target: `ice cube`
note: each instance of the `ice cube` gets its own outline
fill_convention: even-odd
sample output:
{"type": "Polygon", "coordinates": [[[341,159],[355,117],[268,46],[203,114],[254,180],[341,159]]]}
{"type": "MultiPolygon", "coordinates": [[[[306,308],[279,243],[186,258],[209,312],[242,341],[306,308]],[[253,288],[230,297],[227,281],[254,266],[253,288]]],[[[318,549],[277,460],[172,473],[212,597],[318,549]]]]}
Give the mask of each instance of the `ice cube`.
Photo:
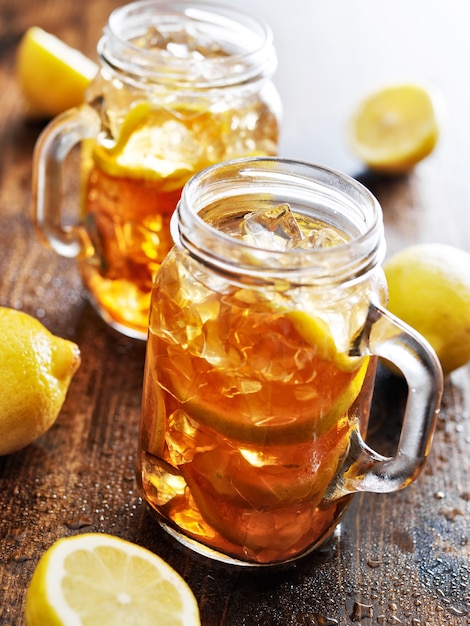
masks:
{"type": "Polygon", "coordinates": [[[133,40],[135,46],[148,50],[157,50],[165,52],[172,57],[195,60],[201,60],[215,57],[226,56],[227,52],[222,49],[219,43],[211,39],[195,29],[190,23],[186,27],[178,30],[160,30],[154,26],[150,27],[143,35],[133,40]]]}
{"type": "Polygon", "coordinates": [[[164,50],[166,47],[166,36],[155,27],[151,26],[145,33],[139,37],[134,38],[132,42],[135,46],[147,50],[153,50],[151,49],[164,50]]]}
{"type": "Polygon", "coordinates": [[[340,245],[346,243],[347,240],[342,233],[320,222],[317,228],[313,228],[307,232],[305,236],[301,240],[294,243],[293,248],[310,249],[324,249],[340,245]]]}
{"type": "Polygon", "coordinates": [[[299,243],[303,237],[302,232],[293,213],[288,203],[271,205],[266,208],[260,209],[245,216],[243,224],[243,239],[247,242],[266,249],[278,250],[282,250],[290,248],[299,243]]]}

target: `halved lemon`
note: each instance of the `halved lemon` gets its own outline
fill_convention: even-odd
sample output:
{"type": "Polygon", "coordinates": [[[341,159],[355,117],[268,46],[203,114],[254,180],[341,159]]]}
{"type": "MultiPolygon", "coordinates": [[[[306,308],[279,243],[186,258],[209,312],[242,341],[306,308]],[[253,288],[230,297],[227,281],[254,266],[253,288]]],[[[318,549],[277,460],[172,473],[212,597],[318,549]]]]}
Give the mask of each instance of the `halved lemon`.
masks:
{"type": "Polygon", "coordinates": [[[371,169],[383,173],[396,174],[406,172],[432,152],[437,142],[439,134],[436,110],[434,100],[429,91],[417,84],[401,84],[389,86],[379,90],[365,98],[358,106],[351,120],[350,127],[350,143],[352,151],[371,169]]]}
{"type": "Polygon", "coordinates": [[[27,626],[115,626],[120,623],[129,626],[152,626],[156,624],[178,626],[199,626],[200,620],[196,599],[184,579],[157,555],[142,547],[114,536],[100,533],[88,533],[58,540],[42,556],[33,575],[26,595],[25,614],[27,626]]]}
{"type": "Polygon", "coordinates": [[[71,47],[53,35],[34,25],[26,31],[19,44],[16,61],[16,71],[20,87],[28,107],[27,113],[32,116],[51,118],[68,109],[83,103],[85,99],[85,91],[98,70],[98,66],[90,59],[77,50],[71,47]]]}

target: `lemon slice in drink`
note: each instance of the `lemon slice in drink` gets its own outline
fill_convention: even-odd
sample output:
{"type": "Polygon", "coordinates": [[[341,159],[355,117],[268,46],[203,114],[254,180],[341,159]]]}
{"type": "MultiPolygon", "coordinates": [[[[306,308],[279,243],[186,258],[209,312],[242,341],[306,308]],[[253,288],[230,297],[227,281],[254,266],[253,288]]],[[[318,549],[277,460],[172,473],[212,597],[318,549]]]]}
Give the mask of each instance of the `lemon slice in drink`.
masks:
{"type": "Polygon", "coordinates": [[[439,133],[435,105],[429,92],[421,86],[413,84],[402,84],[384,88],[370,95],[360,103],[352,118],[350,126],[350,142],[353,152],[371,169],[382,173],[395,174],[406,172],[431,153],[437,142],[439,133]]]}
{"type": "Polygon", "coordinates": [[[115,626],[120,623],[129,626],[150,626],[156,624],[171,624],[175,626],[198,626],[200,622],[198,607],[194,595],[184,580],[162,559],[144,548],[114,536],[98,533],[89,533],[57,540],[42,556],[33,575],[26,595],[25,614],[27,626],[115,626]]]}
{"type": "Polygon", "coordinates": [[[159,188],[163,191],[169,192],[182,188],[186,181],[191,177],[195,170],[194,163],[186,162],[177,156],[173,158],[161,147],[175,140],[181,132],[185,132],[184,127],[176,122],[170,113],[163,109],[153,109],[150,103],[144,101],[136,104],[129,110],[123,122],[116,143],[109,147],[99,144],[94,147],[93,158],[98,167],[111,176],[147,180],[159,183],[159,188]]]}
{"type": "Polygon", "coordinates": [[[266,419],[262,422],[254,422],[251,415],[223,401],[218,402],[214,395],[205,390],[196,398],[186,401],[182,407],[192,419],[230,438],[247,444],[268,445],[287,445],[305,442],[322,435],[336,424],[339,426],[347,420],[348,411],[361,392],[368,366],[367,356],[358,369],[348,374],[343,383],[343,388],[334,399],[321,396],[321,389],[315,400],[301,411],[286,411],[281,420],[274,418],[266,419]]]}
{"type": "Polygon", "coordinates": [[[28,114],[35,117],[53,117],[68,109],[85,102],[85,91],[98,70],[98,66],[90,59],[77,50],[71,47],[53,35],[36,26],[28,29],[19,44],[16,61],[16,72],[21,90],[28,106],[28,114]]]}
{"type": "Polygon", "coordinates": [[[161,380],[163,385],[173,390],[177,399],[182,403],[182,409],[196,421],[228,437],[241,442],[265,445],[290,444],[304,442],[320,436],[336,424],[348,419],[348,412],[360,393],[369,367],[369,356],[351,357],[338,351],[330,329],[324,321],[303,311],[294,310],[285,312],[285,319],[290,322],[290,326],[282,325],[290,343],[302,347],[302,341],[313,349],[306,348],[311,357],[312,382],[278,387],[270,385],[269,392],[260,388],[259,393],[243,393],[233,394],[229,401],[218,391],[231,384],[223,375],[216,372],[201,385],[198,381],[181,375],[171,375],[171,380],[161,380]]]}
{"type": "Polygon", "coordinates": [[[327,324],[321,318],[315,317],[301,310],[295,310],[286,313],[287,318],[291,321],[299,335],[309,344],[316,349],[319,357],[326,360],[333,361],[340,370],[344,372],[352,372],[359,368],[365,357],[353,357],[338,351],[333,337],[327,324]]]}

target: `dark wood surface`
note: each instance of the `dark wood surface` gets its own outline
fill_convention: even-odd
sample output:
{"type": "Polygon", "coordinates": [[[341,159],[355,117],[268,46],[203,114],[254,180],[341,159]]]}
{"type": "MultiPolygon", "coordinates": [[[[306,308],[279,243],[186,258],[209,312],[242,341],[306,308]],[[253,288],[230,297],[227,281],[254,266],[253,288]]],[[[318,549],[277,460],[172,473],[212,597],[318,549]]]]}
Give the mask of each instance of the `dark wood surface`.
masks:
{"type": "MultiPolygon", "coordinates": [[[[69,0],[0,0],[0,305],[19,308],[39,318],[53,332],[77,341],[82,351],[82,366],[74,378],[61,414],[51,430],[23,451],[0,458],[0,625],[22,626],[25,589],[40,555],[59,537],[87,531],[109,532],[148,547],[166,559],[188,581],[198,599],[203,625],[343,625],[402,624],[407,626],[470,625],[470,483],[470,367],[463,367],[446,379],[442,410],[428,464],[418,480],[404,491],[393,495],[356,495],[340,528],[328,545],[286,569],[253,572],[225,567],[186,552],[159,529],[136,492],[134,473],[145,344],[122,337],[105,326],[87,302],[74,261],[59,258],[40,244],[31,223],[31,155],[41,126],[25,121],[14,71],[15,48],[26,28],[36,23],[95,58],[95,45],[110,9],[119,3],[109,0],[73,2],[69,0]]],[[[470,251],[470,47],[466,40],[470,24],[470,5],[465,1],[397,0],[386,5],[375,0],[294,0],[290,1],[248,0],[234,3],[265,16],[273,25],[280,61],[276,80],[285,105],[281,154],[319,162],[358,176],[374,191],[383,206],[389,253],[416,241],[443,241],[470,251]],[[345,125],[354,102],[370,88],[403,79],[422,80],[439,89],[443,103],[442,135],[437,150],[410,175],[389,180],[368,175],[346,150],[345,125]]],[[[393,450],[404,392],[398,382],[382,374],[378,379],[369,440],[381,451],[393,450]]]]}

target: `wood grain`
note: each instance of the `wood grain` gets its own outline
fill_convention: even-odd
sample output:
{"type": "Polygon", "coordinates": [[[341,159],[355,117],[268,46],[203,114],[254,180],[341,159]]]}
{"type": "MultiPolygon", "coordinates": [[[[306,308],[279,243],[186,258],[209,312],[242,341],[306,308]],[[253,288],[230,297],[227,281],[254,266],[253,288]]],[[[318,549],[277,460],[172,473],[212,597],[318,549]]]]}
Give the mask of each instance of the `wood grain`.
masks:
{"type": "MultiPolygon", "coordinates": [[[[469,509],[470,505],[470,434],[468,411],[470,400],[470,370],[463,367],[446,380],[444,399],[430,459],[420,478],[404,491],[393,495],[357,494],[341,526],[327,546],[286,568],[253,571],[225,567],[189,553],[174,542],[159,528],[137,494],[134,473],[145,345],[112,332],[90,307],[74,262],[58,257],[41,245],[31,222],[31,156],[42,125],[25,121],[14,71],[14,54],[25,28],[36,23],[92,56],[107,15],[117,3],[107,0],[81,2],[0,0],[0,305],[18,308],[37,316],[53,332],[78,342],[83,358],[58,421],[48,433],[21,452],[0,458],[0,625],[23,626],[24,593],[39,556],[59,537],[87,531],[111,532],[156,551],[187,579],[198,600],[204,626],[280,625],[313,626],[392,624],[411,626],[463,626],[470,623],[469,509]]],[[[454,61],[461,52],[458,37],[451,46],[442,46],[442,63],[437,77],[456,113],[446,120],[446,131],[436,153],[411,174],[394,180],[371,176],[337,150],[337,162],[327,150],[326,165],[351,164],[351,172],[371,188],[383,206],[389,253],[415,241],[440,240],[470,250],[470,225],[467,217],[470,183],[468,174],[470,94],[454,61]]],[[[369,441],[385,453],[395,448],[404,391],[399,382],[383,372],[378,378],[369,441]]],[[[340,120],[327,114],[329,103],[318,98],[293,103],[291,84],[280,82],[280,90],[291,107],[286,110],[283,151],[290,154],[298,148],[293,140],[296,120],[312,120],[303,130],[305,146],[316,139],[315,119],[328,119],[325,132],[336,133],[340,120]]],[[[260,0],[251,4],[276,24],[282,67],[308,57],[319,41],[300,37],[286,48],[284,32],[279,26],[284,6],[260,0]]],[[[330,93],[332,70],[341,71],[334,54],[329,65],[316,63],[315,94],[330,93]]],[[[358,18],[384,19],[372,0],[358,1],[358,18]]],[[[357,80],[375,79],[381,59],[379,50],[357,80]]],[[[311,15],[309,0],[296,0],[295,25],[301,30],[303,13],[311,15]]],[[[415,23],[416,47],[429,40],[415,23]]],[[[407,16],[406,3],[398,2],[393,10],[407,16]]],[[[450,2],[449,20],[455,20],[456,2],[450,2]]],[[[328,33],[317,33],[327,50],[328,33]]],[[[356,82],[350,77],[344,80],[344,90],[356,82]]],[[[337,80],[338,98],[343,97],[341,79],[337,80]]],[[[338,20],[335,29],[352,29],[338,20]]],[[[459,17],[467,19],[466,4],[459,17]]]]}

